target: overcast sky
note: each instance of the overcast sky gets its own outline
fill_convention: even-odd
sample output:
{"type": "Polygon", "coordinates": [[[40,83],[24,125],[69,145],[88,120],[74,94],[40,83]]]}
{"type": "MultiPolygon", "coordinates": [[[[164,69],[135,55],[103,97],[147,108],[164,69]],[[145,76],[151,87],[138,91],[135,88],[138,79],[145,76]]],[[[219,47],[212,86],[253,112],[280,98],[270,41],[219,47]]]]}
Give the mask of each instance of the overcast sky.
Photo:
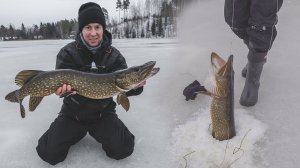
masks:
{"type": "MultiPolygon", "coordinates": [[[[10,23],[16,27],[21,27],[22,22],[27,26],[31,26],[34,24],[40,24],[40,22],[55,22],[65,18],[68,19],[77,18],[77,13],[80,5],[86,2],[94,2],[98,3],[102,7],[107,9],[110,16],[118,17],[118,13],[116,10],[116,0],[28,0],[24,1],[20,0],[1,0],[0,17],[0,25],[8,26],[10,23]]],[[[134,0],[129,1],[134,3],[134,0]]]]}

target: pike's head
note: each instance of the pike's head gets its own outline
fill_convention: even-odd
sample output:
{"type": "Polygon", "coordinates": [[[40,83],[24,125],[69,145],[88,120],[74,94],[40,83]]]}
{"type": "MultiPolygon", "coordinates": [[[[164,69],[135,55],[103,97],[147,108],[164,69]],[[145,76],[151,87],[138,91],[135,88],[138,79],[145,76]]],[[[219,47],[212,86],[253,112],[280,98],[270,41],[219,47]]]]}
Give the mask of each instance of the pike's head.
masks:
{"type": "Polygon", "coordinates": [[[205,88],[216,95],[222,97],[227,95],[229,90],[228,88],[230,88],[233,77],[233,55],[230,55],[227,61],[226,61],[220,57],[220,56],[213,52],[211,55],[211,67],[209,76],[205,82],[205,88]]]}
{"type": "Polygon", "coordinates": [[[149,78],[153,76],[159,72],[160,68],[154,68],[156,62],[154,61],[150,61],[140,66],[134,66],[127,69],[119,72],[116,77],[116,83],[119,88],[125,91],[131,90],[132,89],[136,87],[141,83],[145,81],[149,78]]]}
{"type": "Polygon", "coordinates": [[[218,55],[216,53],[212,53],[211,56],[211,65],[213,70],[214,76],[215,74],[216,79],[221,79],[226,78],[224,79],[230,78],[231,74],[233,70],[232,68],[233,62],[233,55],[230,55],[227,61],[227,62],[218,55]]]}

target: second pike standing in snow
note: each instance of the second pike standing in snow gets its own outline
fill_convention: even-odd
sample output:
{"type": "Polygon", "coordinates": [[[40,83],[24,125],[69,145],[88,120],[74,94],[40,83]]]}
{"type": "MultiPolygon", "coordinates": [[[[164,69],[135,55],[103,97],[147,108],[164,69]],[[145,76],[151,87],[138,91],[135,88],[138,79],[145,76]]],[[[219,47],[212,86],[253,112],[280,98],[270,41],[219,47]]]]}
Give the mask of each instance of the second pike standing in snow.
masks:
{"type": "Polygon", "coordinates": [[[209,95],[212,99],[210,110],[211,114],[212,126],[212,135],[215,139],[220,140],[226,140],[232,138],[236,134],[235,130],[234,113],[234,73],[232,65],[233,63],[233,58],[232,54],[228,59],[227,62],[215,53],[211,53],[211,70],[209,76],[205,82],[204,86],[200,85],[199,81],[195,81],[188,86],[184,89],[183,93],[186,97],[186,100],[195,99],[196,94],[202,94],[209,95]]]}

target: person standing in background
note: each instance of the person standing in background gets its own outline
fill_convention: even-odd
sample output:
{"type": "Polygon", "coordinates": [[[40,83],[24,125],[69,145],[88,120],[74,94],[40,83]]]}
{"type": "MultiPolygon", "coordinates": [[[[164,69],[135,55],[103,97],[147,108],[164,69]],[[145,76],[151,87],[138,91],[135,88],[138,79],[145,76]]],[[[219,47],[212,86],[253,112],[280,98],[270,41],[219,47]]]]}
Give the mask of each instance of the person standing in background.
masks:
{"type": "Polygon", "coordinates": [[[253,106],[257,103],[258,99],[258,92],[260,84],[260,79],[264,64],[266,63],[268,52],[271,48],[277,34],[275,25],[277,24],[278,20],[277,14],[281,6],[282,6],[283,0],[225,0],[224,11],[225,20],[232,30],[238,37],[242,39],[249,49],[247,57],[248,58],[248,62],[242,71],[242,76],[246,78],[245,84],[240,99],[240,104],[244,106],[253,106]]]}

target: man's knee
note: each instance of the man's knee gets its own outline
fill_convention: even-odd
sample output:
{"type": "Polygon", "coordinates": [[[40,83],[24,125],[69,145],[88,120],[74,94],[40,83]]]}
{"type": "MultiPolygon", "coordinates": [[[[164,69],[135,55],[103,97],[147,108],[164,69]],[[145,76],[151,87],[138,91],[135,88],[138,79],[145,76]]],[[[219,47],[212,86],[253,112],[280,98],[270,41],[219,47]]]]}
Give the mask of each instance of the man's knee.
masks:
{"type": "Polygon", "coordinates": [[[47,142],[42,138],[41,138],[38,143],[36,150],[41,159],[48,163],[52,165],[56,165],[56,164],[65,160],[67,154],[67,150],[66,152],[60,152],[56,150],[58,149],[49,148],[51,147],[47,146],[47,142]]]}
{"type": "Polygon", "coordinates": [[[271,48],[274,41],[276,37],[277,33],[275,26],[271,27],[261,26],[253,25],[255,26],[251,26],[247,29],[247,33],[249,36],[249,43],[248,47],[251,51],[252,50],[259,52],[266,52],[271,48]]]}
{"type": "Polygon", "coordinates": [[[55,152],[52,150],[44,150],[38,145],[36,148],[36,150],[41,159],[48,163],[52,165],[56,165],[56,164],[65,160],[66,156],[66,154],[60,154],[56,152],[55,152]]]}
{"type": "Polygon", "coordinates": [[[248,24],[247,19],[249,18],[239,19],[234,19],[232,15],[234,14],[229,10],[226,10],[226,6],[225,8],[225,13],[224,11],[225,16],[223,17],[225,17],[225,21],[229,26],[234,33],[241,39],[243,39],[243,40],[247,38],[247,34],[246,30],[248,26],[248,24]]]}
{"type": "Polygon", "coordinates": [[[245,40],[243,41],[248,40],[248,36],[246,32],[246,28],[235,28],[233,27],[231,28],[232,30],[239,38],[245,40]]]}
{"type": "Polygon", "coordinates": [[[105,151],[107,156],[114,159],[118,160],[123,159],[129,156],[133,153],[134,149],[134,135],[131,134],[125,141],[126,142],[120,142],[117,144],[116,144],[109,146],[103,144],[103,148],[105,151]]]}

